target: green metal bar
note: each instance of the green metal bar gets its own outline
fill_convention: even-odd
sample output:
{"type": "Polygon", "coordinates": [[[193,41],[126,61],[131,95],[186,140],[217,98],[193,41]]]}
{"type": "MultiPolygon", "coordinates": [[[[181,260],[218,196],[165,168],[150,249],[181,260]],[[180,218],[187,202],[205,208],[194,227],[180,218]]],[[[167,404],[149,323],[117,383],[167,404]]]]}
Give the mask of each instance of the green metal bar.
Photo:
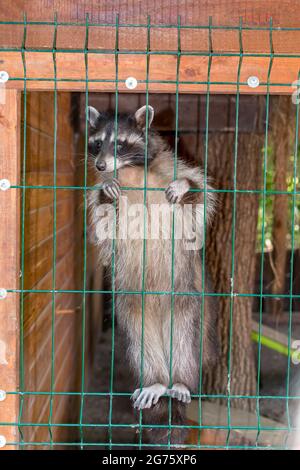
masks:
{"type": "MultiPolygon", "coordinates": [[[[173,351],[174,317],[174,308],[175,298],[174,296],[175,280],[175,218],[176,206],[172,204],[173,211],[172,212],[172,236],[171,259],[171,298],[170,321],[170,340],[169,355],[170,359],[169,370],[169,388],[173,387],[173,351]]],[[[175,111],[175,144],[174,153],[173,176],[174,182],[177,178],[178,143],[178,127],[179,105],[179,84],[178,84],[180,68],[181,48],[181,37],[180,33],[181,23],[181,19],[178,15],[177,26],[177,50],[176,73],[175,111]]],[[[169,396],[168,405],[168,447],[170,450],[171,442],[172,416],[172,398],[169,396]]]]}
{"type": "MultiPolygon", "coordinates": [[[[278,82],[271,82],[269,83],[261,81],[260,84],[260,91],[264,87],[282,87],[289,88],[288,92],[290,92],[290,88],[293,86],[293,82],[286,82],[282,83],[278,82]]],[[[209,85],[227,85],[232,87],[232,92],[233,94],[238,83],[233,81],[211,81],[209,85]]],[[[79,83],[84,83],[86,79],[76,78],[57,78],[56,82],[79,83]]],[[[179,80],[179,85],[207,85],[207,81],[201,81],[179,80]]],[[[53,77],[39,77],[37,78],[27,77],[26,80],[28,82],[32,81],[49,82],[53,82],[55,81],[53,77]]],[[[165,84],[176,85],[176,80],[153,80],[149,79],[148,84],[165,84]]],[[[89,83],[110,83],[115,84],[116,80],[106,79],[89,79],[89,83]]],[[[10,81],[23,81],[26,79],[24,77],[10,77],[10,81]]],[[[240,82],[239,85],[242,86],[242,85],[247,86],[247,82],[240,82]]],[[[121,79],[116,82],[119,83],[125,83],[125,80],[121,79]]],[[[145,84],[147,82],[144,80],[139,80],[139,83],[145,84]]],[[[231,89],[227,91],[230,93],[231,89]]]]}
{"type": "MultiPolygon", "coordinates": [[[[117,55],[121,54],[124,55],[131,55],[133,54],[139,56],[143,55],[176,56],[177,54],[176,50],[163,50],[155,51],[157,50],[146,52],[146,51],[131,49],[122,49],[117,53],[115,49],[99,49],[91,48],[88,52],[95,54],[104,55],[102,54],[117,55]]],[[[182,51],[182,56],[187,56],[194,57],[192,56],[217,57],[240,57],[241,53],[228,51],[224,52],[193,51],[182,51]]],[[[72,54],[83,54],[87,53],[86,48],[57,48],[56,53],[72,54]]],[[[45,47],[41,48],[28,47],[25,52],[34,53],[52,53],[54,49],[45,47]]],[[[243,52],[243,57],[265,58],[269,58],[269,53],[255,52],[243,52]]],[[[274,58],[300,58],[300,53],[274,53],[274,58]]],[[[0,50],[4,52],[21,52],[22,48],[20,47],[8,47],[0,46],[0,50]]]]}
{"type": "MultiPolygon", "coordinates": [[[[191,394],[192,398],[216,398],[227,399],[229,394],[191,394]]],[[[286,401],[286,395],[260,395],[260,399],[266,399],[279,400],[286,401]]],[[[108,392],[84,392],[83,395],[85,396],[98,397],[105,397],[111,394],[108,392]]],[[[53,395],[56,396],[82,396],[81,392],[55,392],[54,390],[53,395]]],[[[39,392],[35,391],[24,391],[22,393],[24,396],[29,395],[49,395],[52,393],[49,391],[43,391],[39,392]]],[[[230,398],[239,399],[255,399],[257,395],[247,395],[249,394],[242,395],[238,395],[232,394],[230,398]]],[[[115,396],[126,396],[130,397],[132,394],[132,392],[113,392],[112,395],[115,396]]],[[[295,400],[300,400],[300,395],[290,395],[288,399],[295,400]]],[[[6,393],[8,395],[18,395],[21,393],[18,391],[11,391],[6,393]]],[[[262,342],[264,337],[262,335],[262,342]]]]}
{"type": "MultiPolygon", "coordinates": [[[[245,293],[234,293],[235,297],[265,298],[300,299],[300,294],[269,294],[265,293],[261,294],[245,293]]],[[[174,295],[182,295],[186,296],[190,295],[195,296],[202,296],[221,297],[232,296],[232,293],[224,293],[220,292],[216,293],[210,292],[188,291],[190,292],[178,291],[174,291],[174,295]]],[[[92,294],[111,294],[114,292],[111,290],[89,290],[55,289],[54,293],[72,293],[81,294],[85,293],[92,294]]],[[[26,293],[51,293],[54,291],[51,289],[26,289],[22,290],[18,289],[7,289],[7,292],[26,293]]],[[[143,291],[115,290],[114,293],[121,295],[128,295],[126,294],[135,295],[141,295],[143,291]]],[[[171,295],[173,291],[145,291],[144,290],[145,295],[171,295]]]]}
{"type": "MultiPolygon", "coordinates": [[[[190,425],[172,425],[171,428],[174,429],[201,429],[199,430],[208,429],[227,430],[229,426],[225,425],[205,425],[201,426],[189,424],[190,425]]],[[[114,428],[119,428],[138,429],[140,425],[129,423],[113,423],[112,426],[114,428]]],[[[257,431],[257,426],[236,425],[232,425],[229,430],[236,430],[257,431]]],[[[260,430],[269,431],[287,431],[290,429],[286,426],[262,426],[260,430]]],[[[107,428],[109,424],[103,423],[86,423],[81,426],[88,428],[107,428]]],[[[76,423],[55,423],[51,425],[53,428],[58,427],[77,427],[80,425],[76,423]]],[[[32,423],[23,423],[22,426],[26,427],[37,426],[43,428],[49,425],[46,423],[32,423]]],[[[159,429],[168,429],[170,425],[158,425],[154,428],[159,429]]],[[[142,427],[144,429],[148,429],[153,427],[151,424],[143,424],[142,427]]],[[[294,431],[300,430],[300,427],[292,427],[291,430],[294,431]]],[[[10,425],[15,423],[4,423],[4,425],[10,425]]],[[[52,445],[51,443],[48,444],[52,445]]]]}
{"type": "MultiPolygon", "coordinates": [[[[266,446],[264,445],[256,447],[249,445],[230,445],[229,449],[236,450],[240,449],[242,450],[253,449],[270,450],[270,446],[266,446]]],[[[27,446],[49,446],[49,442],[26,442],[20,443],[13,441],[5,444],[13,446],[18,444],[22,447],[27,446]]],[[[139,447],[139,444],[131,443],[114,443],[113,446],[116,447],[131,447],[135,448],[139,447]]],[[[204,444],[199,448],[208,449],[227,449],[227,447],[222,445],[208,445],[204,444]]],[[[57,442],[53,444],[56,446],[73,446],[78,448],[78,442],[57,442]]],[[[164,449],[166,445],[158,444],[142,444],[142,447],[146,449],[150,447],[164,449]]],[[[105,447],[108,445],[105,443],[90,443],[85,443],[85,446],[105,447]]],[[[272,450],[285,450],[285,446],[279,446],[275,445],[277,446],[272,446],[272,450]]],[[[199,445],[189,444],[189,449],[198,448],[199,445]]],[[[176,450],[178,450],[178,445],[172,443],[171,448],[176,450]]]]}
{"type": "MultiPolygon", "coordinates": [[[[233,25],[212,25],[211,30],[218,30],[239,31],[241,27],[233,25]]],[[[269,31],[269,26],[249,25],[244,25],[242,28],[243,31],[269,31]]],[[[119,23],[118,28],[147,28],[148,24],[146,23],[119,23]]],[[[181,25],[181,29],[194,30],[203,30],[210,29],[209,25],[206,24],[202,25],[197,25],[181,25]]],[[[56,24],[59,26],[68,26],[85,27],[86,23],[84,22],[60,21],[56,24]]],[[[88,27],[116,27],[116,23],[105,22],[107,23],[99,22],[90,22],[88,27]]],[[[166,29],[176,29],[178,25],[165,23],[166,24],[151,24],[151,28],[166,29]]],[[[300,31],[300,27],[288,27],[274,26],[273,31],[283,32],[286,31],[300,31]]],[[[55,21],[39,21],[36,20],[27,22],[28,25],[42,25],[55,26],[55,21]]],[[[19,25],[23,26],[23,21],[5,20],[1,20],[0,25],[19,25]]]]}
{"type": "MultiPolygon", "coordinates": [[[[293,197],[294,193],[296,195],[300,195],[300,191],[287,191],[265,190],[260,190],[224,189],[207,189],[205,192],[204,189],[198,189],[190,189],[189,192],[203,192],[220,194],[225,193],[233,193],[250,194],[273,195],[279,194],[288,195],[293,197]]],[[[12,185],[11,188],[18,189],[52,189],[75,190],[81,190],[85,189],[90,190],[99,190],[103,185],[96,186],[98,187],[92,186],[67,186],[39,185],[12,185]]],[[[144,191],[145,189],[148,191],[165,191],[166,188],[140,187],[130,187],[122,186],[121,189],[124,190],[140,190],[144,191]]]]}
{"type": "MultiPolygon", "coordinates": [[[[51,448],[53,443],[53,436],[51,427],[53,415],[53,397],[52,393],[55,387],[55,320],[56,312],[55,305],[56,299],[55,295],[56,279],[56,263],[57,243],[56,239],[57,225],[57,191],[56,187],[57,179],[57,84],[55,80],[54,85],[54,133],[53,156],[53,183],[54,187],[53,194],[53,230],[52,235],[53,239],[52,246],[52,286],[53,292],[52,291],[51,321],[51,374],[50,383],[51,392],[49,408],[48,430],[49,432],[51,448]]],[[[53,52],[52,59],[53,57],[54,76],[56,79],[57,73],[56,53],[57,29],[57,24],[55,24],[53,40],[53,52]]],[[[57,22],[57,16],[55,13],[55,22],[57,22]]]]}
{"type": "MultiPolygon", "coordinates": [[[[88,85],[89,81],[88,74],[89,76],[88,65],[88,56],[86,52],[84,57],[85,63],[85,76],[86,80],[85,91],[85,131],[84,152],[85,156],[84,161],[84,180],[83,203],[83,278],[82,309],[82,323],[81,346],[81,393],[80,402],[79,423],[80,427],[79,431],[80,435],[80,449],[83,450],[84,437],[83,432],[83,421],[84,401],[85,379],[85,369],[86,325],[86,297],[87,273],[87,256],[86,252],[87,246],[87,192],[86,188],[87,184],[87,172],[88,150],[88,104],[89,92],[88,85]]],[[[85,49],[88,50],[89,34],[89,15],[86,13],[85,36],[85,49]]]]}
{"type": "MultiPolygon", "coordinates": [[[[231,360],[232,350],[233,328],[234,302],[235,259],[235,246],[236,224],[236,212],[237,202],[236,198],[237,180],[238,147],[239,123],[239,104],[240,92],[239,85],[237,85],[236,96],[235,130],[234,153],[234,172],[233,176],[234,188],[233,198],[232,215],[231,248],[231,277],[230,281],[231,287],[229,323],[229,335],[228,358],[228,374],[227,389],[228,393],[227,408],[227,413],[228,431],[226,441],[226,446],[229,446],[230,438],[231,414],[231,360]]],[[[240,76],[243,58],[242,54],[243,48],[241,29],[239,30],[239,41],[240,55],[237,74],[237,82],[239,83],[240,76]]],[[[240,29],[242,26],[242,19],[240,19],[240,29]]]]}
{"type": "MultiPolygon", "coordinates": [[[[112,252],[112,264],[111,268],[112,274],[112,331],[111,335],[112,341],[111,359],[110,376],[110,387],[109,410],[109,428],[108,432],[109,442],[109,449],[112,450],[112,424],[113,402],[114,371],[115,347],[115,318],[116,314],[115,307],[115,295],[116,290],[115,285],[116,252],[116,234],[117,228],[116,223],[116,200],[114,200],[114,212],[113,229],[112,252]]],[[[118,121],[118,98],[119,94],[118,87],[119,61],[118,50],[119,52],[119,16],[117,13],[115,27],[116,27],[115,40],[115,48],[116,52],[115,59],[115,107],[114,138],[114,176],[116,179],[117,173],[116,157],[117,155],[117,143],[118,121]]]]}
{"type": "MultiPolygon", "coordinates": [[[[23,188],[22,189],[21,225],[21,274],[20,287],[21,287],[20,294],[20,325],[20,374],[19,376],[20,384],[19,388],[20,392],[18,428],[21,443],[24,439],[23,432],[21,426],[24,403],[24,396],[21,394],[25,386],[24,341],[24,285],[25,263],[25,220],[26,198],[26,171],[27,149],[26,145],[27,131],[26,124],[27,126],[27,94],[26,81],[25,79],[24,84],[23,113],[24,115],[23,130],[23,154],[22,177],[23,188]]],[[[27,19],[26,14],[24,14],[23,27],[23,35],[22,46],[24,51],[26,46],[27,30],[27,19]]],[[[22,59],[24,78],[26,79],[27,73],[26,58],[24,52],[21,53],[22,59]]]]}
{"type": "MultiPolygon", "coordinates": [[[[241,27],[233,25],[212,25],[211,30],[218,30],[239,31],[241,27]]],[[[244,25],[242,28],[243,31],[269,31],[269,26],[249,25],[244,25]]],[[[147,28],[147,23],[119,23],[118,28],[147,28]]],[[[85,27],[87,23],[67,21],[61,21],[56,24],[59,26],[68,26],[85,27]]],[[[206,24],[202,25],[181,25],[181,29],[204,30],[211,28],[206,24]]],[[[288,27],[274,26],[272,30],[281,32],[288,31],[300,31],[300,27],[288,27]]],[[[26,22],[29,25],[43,25],[54,26],[56,21],[39,21],[35,20],[26,22]]],[[[115,23],[90,22],[88,27],[116,27],[115,23]]],[[[165,23],[166,24],[151,24],[151,28],[168,29],[176,29],[177,25],[165,23]]],[[[5,20],[1,20],[0,25],[19,25],[23,26],[23,21],[5,20]]]]}
{"type": "MultiPolygon", "coordinates": [[[[203,329],[204,318],[205,300],[202,293],[205,291],[205,270],[206,258],[205,260],[206,252],[206,231],[207,219],[206,215],[207,207],[207,173],[208,161],[209,143],[208,144],[209,129],[210,96],[210,79],[212,60],[212,55],[210,55],[208,60],[207,79],[206,104],[205,125],[204,170],[204,217],[203,238],[202,261],[202,267],[201,271],[202,275],[201,284],[201,299],[200,320],[201,329],[200,332],[199,357],[199,379],[198,392],[200,396],[202,392],[203,372],[203,337],[204,327],[203,329]]],[[[210,15],[209,19],[208,40],[210,53],[213,53],[212,36],[212,18],[210,15]]],[[[202,401],[199,395],[198,406],[198,420],[199,424],[202,424],[202,401]]],[[[197,437],[198,439],[198,446],[200,449],[201,441],[200,430],[197,437]]]]}
{"type": "MultiPolygon", "coordinates": [[[[147,182],[148,160],[149,116],[149,90],[148,86],[150,61],[149,60],[149,54],[147,54],[146,65],[146,117],[145,140],[144,165],[144,180],[143,203],[143,232],[144,236],[143,241],[142,266],[141,293],[142,320],[141,325],[142,330],[141,335],[141,353],[140,376],[140,388],[142,391],[144,380],[144,337],[145,315],[145,272],[147,264],[147,246],[146,242],[147,236],[146,236],[148,228],[147,223],[147,182]]],[[[143,444],[143,427],[142,429],[143,413],[140,409],[139,416],[139,449],[141,449],[143,444]]],[[[150,19],[148,15],[147,20],[147,52],[149,52],[151,48],[151,38],[150,19]]]]}
{"type": "MultiPolygon", "coordinates": [[[[258,343],[257,377],[256,395],[257,394],[256,402],[257,428],[256,445],[258,445],[261,425],[260,420],[260,399],[259,395],[260,393],[261,359],[261,347],[262,325],[262,310],[263,306],[262,302],[263,298],[264,261],[265,231],[266,197],[264,192],[262,198],[262,224],[261,247],[260,283],[260,295],[259,318],[258,343]]],[[[267,89],[266,104],[266,113],[265,136],[264,150],[263,171],[263,184],[264,190],[266,189],[267,179],[267,168],[268,146],[269,116],[270,89],[268,85],[267,89]]],[[[270,20],[269,40],[270,44],[270,58],[268,72],[267,82],[269,81],[273,63],[273,46],[272,25],[273,23],[271,18],[270,20]]]]}
{"type": "MultiPolygon", "coordinates": [[[[291,422],[289,406],[290,381],[291,375],[291,343],[292,331],[293,309],[293,299],[292,295],[293,291],[294,271],[294,262],[295,240],[295,222],[296,200],[296,196],[295,194],[298,175],[297,174],[299,135],[299,100],[297,100],[295,118],[295,131],[293,165],[293,192],[291,222],[291,244],[290,267],[289,303],[289,314],[288,333],[287,364],[286,387],[286,412],[288,424],[288,431],[285,444],[287,448],[287,440],[291,432],[291,422]]],[[[300,70],[298,74],[297,90],[299,90],[300,78],[300,70]]]]}

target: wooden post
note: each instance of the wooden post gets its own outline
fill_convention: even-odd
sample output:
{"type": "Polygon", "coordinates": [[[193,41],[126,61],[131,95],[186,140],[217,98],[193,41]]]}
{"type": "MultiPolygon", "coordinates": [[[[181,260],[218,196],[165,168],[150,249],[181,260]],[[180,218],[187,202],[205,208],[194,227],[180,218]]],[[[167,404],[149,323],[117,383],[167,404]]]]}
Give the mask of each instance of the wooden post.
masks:
{"type": "MultiPolygon", "coordinates": [[[[0,299],[0,390],[6,391],[6,398],[0,402],[0,435],[4,437],[7,443],[18,441],[18,430],[16,425],[1,425],[1,423],[16,423],[18,419],[18,395],[7,392],[18,392],[19,363],[19,294],[8,292],[6,297],[0,299]]],[[[19,248],[20,216],[20,201],[18,189],[10,188],[6,190],[0,190],[0,289],[19,289],[19,260],[20,252],[19,248]]],[[[0,93],[0,179],[7,179],[13,185],[18,184],[20,171],[19,159],[20,141],[20,92],[13,90],[7,90],[2,86],[0,93]]],[[[12,449],[13,445],[5,445],[2,449],[12,449]]]]}

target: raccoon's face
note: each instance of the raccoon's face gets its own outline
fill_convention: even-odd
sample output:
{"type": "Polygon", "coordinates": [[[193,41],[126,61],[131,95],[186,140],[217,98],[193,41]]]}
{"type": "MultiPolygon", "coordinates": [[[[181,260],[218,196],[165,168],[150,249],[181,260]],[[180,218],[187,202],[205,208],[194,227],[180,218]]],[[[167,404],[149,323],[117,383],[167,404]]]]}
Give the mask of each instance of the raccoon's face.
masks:
{"type": "MultiPolygon", "coordinates": [[[[99,113],[95,108],[88,106],[88,120],[93,132],[89,139],[89,153],[94,159],[97,170],[101,172],[105,172],[109,173],[126,166],[144,165],[145,160],[147,107],[145,106],[137,110],[134,115],[118,115],[117,134],[115,131],[115,116],[113,115],[99,113]]],[[[148,127],[150,127],[154,115],[154,111],[152,107],[148,105],[148,127]]],[[[148,146],[147,160],[151,160],[152,156],[148,146]]]]}

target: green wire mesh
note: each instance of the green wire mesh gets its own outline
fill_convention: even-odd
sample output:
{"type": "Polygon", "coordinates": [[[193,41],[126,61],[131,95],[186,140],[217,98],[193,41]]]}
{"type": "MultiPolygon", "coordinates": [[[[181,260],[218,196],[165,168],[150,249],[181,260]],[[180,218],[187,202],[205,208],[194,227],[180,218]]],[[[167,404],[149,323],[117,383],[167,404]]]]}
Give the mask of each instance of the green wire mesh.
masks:
{"type": "MultiPolygon", "coordinates": [[[[170,376],[172,376],[172,352],[174,301],[176,295],[201,296],[201,320],[204,314],[204,300],[206,296],[230,297],[230,319],[228,357],[228,379],[227,394],[204,394],[202,388],[202,333],[200,337],[199,351],[200,363],[200,378],[197,394],[192,395],[198,402],[198,424],[182,426],[191,429],[197,429],[198,442],[188,448],[220,448],[220,445],[202,445],[200,431],[206,429],[222,429],[228,432],[224,448],[266,448],[258,442],[262,430],[286,431],[288,436],[293,429],[290,418],[289,401],[300,398],[290,394],[290,375],[293,299],[300,299],[300,295],[293,292],[295,237],[294,238],[296,198],[300,193],[297,189],[299,104],[295,105],[295,129],[293,167],[293,191],[267,190],[268,150],[270,93],[273,85],[285,87],[290,83],[272,83],[270,79],[274,57],[299,58],[300,54],[275,53],[273,45],[273,34],[278,28],[274,28],[271,19],[269,26],[244,26],[241,21],[237,26],[214,26],[211,17],[207,26],[182,26],[179,17],[177,25],[153,25],[148,17],[147,24],[121,24],[117,15],[115,23],[102,24],[90,22],[87,14],[85,23],[59,22],[56,16],[49,22],[29,22],[24,15],[24,21],[0,22],[0,25],[12,25],[23,27],[23,38],[21,47],[0,47],[1,52],[20,52],[23,66],[23,77],[11,77],[11,81],[23,81],[23,119],[22,182],[11,187],[20,189],[22,194],[21,213],[21,273],[25,266],[24,254],[26,223],[25,210],[26,190],[53,190],[53,204],[54,210],[53,227],[52,274],[52,289],[24,289],[24,275],[20,280],[20,288],[7,291],[20,293],[20,388],[7,393],[19,396],[19,415],[17,423],[0,423],[2,426],[18,426],[19,436],[18,442],[8,442],[7,445],[46,447],[66,446],[83,449],[92,446],[111,449],[121,447],[144,448],[143,430],[150,426],[142,423],[142,410],[135,426],[139,432],[138,443],[119,443],[114,441],[112,431],[116,428],[133,428],[132,424],[113,423],[113,398],[132,395],[130,391],[122,393],[114,391],[115,357],[115,294],[142,296],[142,331],[144,331],[144,308],[146,295],[171,295],[170,327],[170,376]],[[232,197],[231,286],[230,292],[205,293],[205,229],[202,256],[202,292],[179,292],[174,290],[174,211],[172,222],[172,291],[145,291],[146,249],[146,236],[143,243],[143,272],[140,291],[117,291],[115,285],[115,239],[113,239],[112,278],[111,289],[87,289],[87,192],[96,188],[88,185],[88,122],[89,84],[93,82],[115,83],[115,136],[117,136],[119,84],[125,82],[119,78],[119,57],[122,53],[146,56],[146,77],[140,82],[145,84],[146,107],[149,103],[149,84],[156,83],[175,86],[175,120],[174,180],[177,174],[179,97],[179,84],[206,85],[205,133],[204,138],[204,227],[206,227],[207,192],[231,193],[232,197]],[[247,84],[240,80],[243,57],[269,58],[267,81],[260,84],[267,88],[263,161],[263,189],[237,189],[237,173],[240,101],[240,87],[247,84]],[[60,82],[85,82],[85,152],[83,185],[57,185],[57,104],[58,84],[60,82]],[[26,185],[27,149],[26,145],[27,111],[27,83],[32,80],[54,82],[54,130],[53,159],[53,185],[26,185]],[[208,175],[209,125],[211,85],[226,85],[235,86],[236,99],[235,110],[233,189],[208,189],[205,182],[208,175]],[[51,383],[49,391],[39,392],[25,390],[24,333],[24,297],[26,293],[52,294],[51,345],[51,383]],[[274,295],[263,292],[266,201],[267,195],[286,194],[292,197],[290,280],[289,294],[274,295]],[[83,191],[83,215],[84,235],[83,244],[82,289],[60,289],[56,288],[57,220],[57,190],[83,191]],[[55,392],[55,296],[60,293],[69,293],[82,295],[81,366],[80,389],[69,392],[55,392]],[[263,299],[273,297],[289,299],[288,353],[285,395],[260,395],[262,330],[263,299]],[[235,292],[235,254],[236,208],[237,194],[258,194],[262,199],[260,294],[235,292]],[[234,297],[259,297],[259,328],[257,336],[258,349],[257,364],[257,386],[255,395],[232,395],[230,376],[233,333],[234,297]],[[110,294],[112,299],[112,323],[110,377],[109,391],[104,392],[86,392],[86,373],[85,366],[87,303],[87,294],[110,294]],[[80,400],[79,418],[77,423],[53,423],[53,401],[56,396],[78,396],[80,400]],[[27,77],[26,53],[30,52],[52,53],[54,77],[40,79],[27,77]],[[84,54],[85,80],[57,76],[57,64],[56,57],[58,52],[68,54],[84,54]],[[287,424],[276,427],[261,425],[261,399],[284,400],[286,404],[287,424]],[[23,415],[26,397],[46,395],[50,397],[49,418],[47,423],[24,422],[23,415]],[[179,73],[182,56],[208,57],[206,81],[181,81],[179,73]],[[233,399],[254,399],[256,403],[255,411],[257,420],[257,426],[240,426],[232,424],[231,403],[233,399]],[[203,425],[202,399],[224,398],[227,402],[227,425],[203,425]],[[176,80],[149,80],[150,56],[176,56],[176,80]],[[212,58],[217,56],[238,57],[236,82],[211,81],[212,58]],[[90,79],[88,56],[92,54],[113,54],[115,58],[115,75],[109,79],[90,79]],[[109,397],[108,423],[84,423],[85,397],[109,397]],[[119,46],[119,30],[127,27],[147,30],[147,45],[145,50],[122,50],[119,46]],[[57,48],[57,32],[59,26],[85,27],[84,48],[57,48]],[[181,47],[181,31],[186,29],[202,30],[207,32],[209,47],[207,51],[183,51],[181,47]],[[26,47],[28,25],[50,26],[54,28],[52,47],[26,47]],[[264,31],[269,33],[269,52],[248,53],[243,50],[243,31],[264,31]],[[104,28],[113,27],[115,31],[115,48],[107,50],[89,48],[89,36],[90,28],[104,28]],[[239,52],[214,52],[212,34],[213,30],[224,31],[237,31],[239,40],[239,52]],[[151,29],[177,30],[177,50],[151,50],[151,29]],[[30,426],[48,427],[49,440],[40,442],[25,442],[23,429],[30,426]],[[252,430],[257,432],[253,445],[230,445],[230,437],[233,430],[252,430]],[[77,428],[79,432],[79,439],[74,442],[56,442],[53,438],[53,427],[77,428]],[[84,430],[91,427],[106,428],[108,432],[108,442],[85,442],[84,430]]],[[[147,172],[144,172],[144,188],[123,187],[124,190],[143,190],[145,208],[147,191],[164,191],[165,188],[147,188],[147,172]]],[[[169,397],[169,423],[165,426],[168,430],[168,446],[172,448],[171,439],[172,419],[172,401],[169,397]]],[[[141,350],[140,387],[143,387],[143,355],[144,339],[142,333],[141,350]]],[[[148,126],[146,124],[146,139],[145,164],[147,169],[148,126]]],[[[279,28],[285,31],[298,31],[298,28],[279,28]]],[[[115,137],[115,163],[117,152],[117,138],[115,137]]],[[[144,234],[146,229],[146,214],[144,210],[144,234]]],[[[287,439],[280,448],[287,448],[287,439]]],[[[113,225],[116,234],[116,218],[113,225]]],[[[152,444],[157,449],[159,444],[152,444]]]]}

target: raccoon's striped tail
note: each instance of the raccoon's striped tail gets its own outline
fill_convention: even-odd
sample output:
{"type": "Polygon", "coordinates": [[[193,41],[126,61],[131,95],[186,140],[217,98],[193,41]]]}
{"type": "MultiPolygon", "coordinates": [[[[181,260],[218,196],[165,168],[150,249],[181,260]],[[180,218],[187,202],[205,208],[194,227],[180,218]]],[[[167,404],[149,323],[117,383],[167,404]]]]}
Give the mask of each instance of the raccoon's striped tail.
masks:
{"type": "Polygon", "coordinates": [[[169,442],[173,447],[184,445],[188,434],[188,429],[183,427],[173,427],[174,425],[178,426],[182,426],[186,424],[186,405],[175,399],[171,399],[171,411],[169,404],[169,399],[165,397],[159,399],[157,404],[148,409],[143,409],[143,423],[151,426],[143,429],[143,435],[147,436],[147,442],[151,444],[151,448],[155,450],[155,443],[161,448],[168,448],[169,442]],[[171,422],[170,421],[170,414],[172,413],[171,422]]]}

